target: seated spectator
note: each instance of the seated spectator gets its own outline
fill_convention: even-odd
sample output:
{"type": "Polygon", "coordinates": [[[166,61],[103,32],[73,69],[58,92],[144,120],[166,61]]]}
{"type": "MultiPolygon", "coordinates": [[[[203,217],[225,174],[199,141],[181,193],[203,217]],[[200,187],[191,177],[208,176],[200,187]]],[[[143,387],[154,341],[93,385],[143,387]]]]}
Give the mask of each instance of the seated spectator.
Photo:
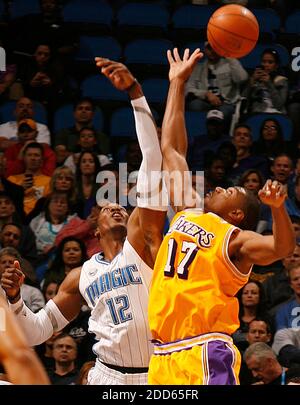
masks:
{"type": "Polygon", "coordinates": [[[225,127],[229,130],[232,115],[235,110],[235,105],[240,96],[240,86],[247,81],[248,74],[237,59],[231,58],[225,58],[218,55],[212,48],[210,44],[206,40],[204,48],[206,59],[202,64],[197,64],[186,86],[187,104],[187,108],[191,110],[203,111],[207,111],[211,109],[217,109],[223,112],[225,121],[225,127]]]}
{"type": "Polygon", "coordinates": [[[300,264],[296,264],[288,269],[288,279],[291,287],[294,293],[292,297],[288,301],[284,303],[279,306],[276,312],[276,331],[286,328],[293,328],[300,327],[299,318],[300,296],[300,264]]]}
{"type": "Polygon", "coordinates": [[[50,188],[50,177],[42,174],[41,170],[43,162],[43,156],[44,150],[41,144],[37,143],[30,143],[24,147],[23,153],[24,167],[24,172],[21,174],[9,176],[8,180],[12,181],[14,183],[22,186],[24,190],[24,208],[25,214],[29,214],[34,207],[38,199],[49,194],[50,188]]]}
{"type": "Polygon", "coordinates": [[[239,314],[240,326],[237,330],[232,336],[235,344],[239,350],[244,350],[247,345],[247,340],[246,336],[248,332],[249,324],[251,321],[257,318],[264,318],[270,322],[271,320],[269,314],[266,312],[264,291],[261,283],[251,280],[238,292],[237,297],[240,304],[239,314]]]}
{"type": "Polygon", "coordinates": [[[294,185],[294,189],[292,195],[286,201],[286,206],[290,215],[291,216],[300,217],[300,174],[295,177],[294,185]]]}
{"type": "Polygon", "coordinates": [[[60,284],[59,283],[55,278],[51,279],[50,276],[48,279],[43,282],[42,291],[46,303],[51,299],[53,299],[57,293],[60,284]]]}
{"type": "MultiPolygon", "coordinates": [[[[24,283],[21,287],[21,295],[26,305],[34,312],[38,311],[45,306],[45,301],[43,295],[39,289],[28,284],[26,274],[30,265],[29,263],[25,261],[17,251],[17,250],[11,247],[7,247],[0,250],[0,277],[7,268],[13,267],[15,259],[18,260],[21,264],[25,274],[25,278],[24,283]]],[[[29,273],[32,272],[32,268],[29,269],[29,273]]]]}
{"type": "Polygon", "coordinates": [[[290,268],[297,264],[300,265],[300,246],[298,242],[293,253],[293,254],[287,257],[281,261],[281,267],[276,270],[273,275],[267,278],[263,284],[264,289],[266,298],[266,307],[270,314],[274,315],[279,305],[288,300],[293,296],[293,291],[290,285],[288,276],[288,272],[290,268]]]}
{"type": "MultiPolygon", "coordinates": [[[[253,319],[249,324],[249,328],[246,337],[248,345],[245,349],[254,343],[258,342],[262,342],[266,343],[270,346],[272,339],[272,335],[270,326],[269,322],[261,318],[253,319]]],[[[242,357],[242,361],[241,366],[239,377],[241,385],[249,385],[255,382],[251,372],[248,368],[244,360],[243,359],[243,355],[244,351],[241,352],[242,357]]]]}
{"type": "Polygon", "coordinates": [[[283,138],[282,131],[281,127],[279,123],[276,119],[267,119],[262,122],[260,130],[260,135],[258,141],[254,143],[254,152],[259,155],[266,157],[269,160],[271,164],[275,157],[282,153],[287,149],[286,144],[283,138]]]}
{"type": "Polygon", "coordinates": [[[3,153],[4,152],[0,152],[0,192],[10,196],[15,205],[20,220],[23,221],[25,217],[24,208],[24,189],[20,186],[15,184],[7,179],[5,174],[6,172],[6,159],[3,153]]]}
{"type": "Polygon", "coordinates": [[[63,20],[61,3],[65,3],[58,0],[40,0],[40,8],[41,12],[37,14],[27,14],[21,17],[9,21],[8,32],[14,49],[22,53],[32,54],[33,50],[33,46],[37,44],[42,39],[52,47],[52,49],[55,49],[64,62],[68,61],[77,49],[78,33],[69,24],[65,24],[63,20]]]}
{"type": "Polygon", "coordinates": [[[68,102],[72,99],[72,91],[69,79],[65,74],[64,66],[56,59],[54,57],[53,51],[48,43],[44,40],[40,40],[35,48],[33,55],[28,61],[23,63],[18,75],[23,85],[24,91],[29,97],[43,104],[47,109],[51,113],[62,104],[68,102]]]}
{"type": "Polygon", "coordinates": [[[86,247],[82,241],[72,236],[70,236],[63,239],[59,244],[56,249],[54,258],[52,262],[47,270],[45,274],[45,281],[54,279],[58,281],[59,285],[63,281],[67,274],[73,269],[82,266],[87,259],[86,247]]]}
{"type": "Polygon", "coordinates": [[[232,142],[236,149],[237,155],[236,161],[231,169],[228,174],[228,179],[235,184],[237,184],[239,178],[246,170],[253,169],[258,169],[266,178],[269,170],[268,165],[266,158],[257,156],[252,152],[252,138],[251,129],[247,124],[240,123],[235,126],[233,134],[232,142]]]}
{"type": "Polygon", "coordinates": [[[196,137],[189,139],[188,152],[187,154],[189,167],[195,170],[204,170],[205,165],[205,161],[207,161],[215,154],[217,150],[224,142],[229,141],[229,135],[224,132],[224,115],[221,111],[215,110],[211,110],[207,113],[206,122],[207,132],[207,136],[202,136],[196,137]]]}
{"type": "Polygon", "coordinates": [[[300,126],[299,120],[300,112],[300,80],[298,72],[291,71],[289,77],[290,83],[289,92],[289,96],[287,104],[287,112],[289,117],[292,122],[293,126],[293,140],[299,142],[300,126]]]}
{"type": "MultiPolygon", "coordinates": [[[[275,158],[271,167],[271,171],[273,174],[273,179],[286,186],[288,190],[288,198],[285,202],[285,206],[289,215],[292,216],[292,215],[297,216],[297,211],[291,202],[290,199],[293,195],[294,188],[292,183],[293,165],[293,161],[287,154],[283,153],[275,157],[275,158]]],[[[262,208],[260,220],[257,231],[260,233],[267,231],[272,230],[272,216],[271,211],[268,206],[263,205],[262,208]]]]}
{"type": "MultiPolygon", "coordinates": [[[[55,135],[55,140],[54,140],[57,159],[58,164],[62,164],[69,155],[77,152],[77,147],[80,136],[80,130],[85,127],[93,128],[93,119],[95,112],[95,107],[94,103],[91,99],[87,98],[83,98],[74,104],[74,126],[67,128],[63,129],[56,134],[55,135]]],[[[101,148],[102,153],[105,154],[109,153],[109,141],[108,136],[100,132],[96,132],[97,141],[97,145],[101,148]]]]}
{"type": "Polygon", "coordinates": [[[265,182],[265,181],[260,171],[255,169],[249,169],[242,174],[238,182],[238,186],[244,187],[245,189],[250,190],[256,195],[258,195],[258,191],[264,186],[265,182]]]}
{"type": "MultiPolygon", "coordinates": [[[[27,97],[21,97],[16,103],[15,111],[16,121],[11,121],[4,123],[0,125],[0,150],[4,150],[18,141],[17,133],[18,129],[18,122],[23,119],[27,119],[29,118],[34,119],[34,108],[32,100],[27,97]]],[[[49,130],[46,125],[37,122],[37,130],[38,134],[36,140],[37,142],[42,143],[50,144],[50,134],[49,130]]]]}
{"type": "Polygon", "coordinates": [[[280,65],[280,58],[278,52],[274,49],[268,48],[263,51],[261,59],[261,66],[258,66],[254,71],[244,92],[244,94],[247,100],[247,114],[258,113],[281,113],[285,114],[286,110],[285,106],[287,101],[288,93],[288,79],[279,73],[280,65]]]}
{"type": "Polygon", "coordinates": [[[96,182],[97,176],[101,169],[100,165],[99,160],[96,154],[92,152],[82,152],[80,155],[76,170],[77,188],[78,215],[84,219],[88,217],[91,212],[92,207],[95,205],[96,199],[96,194],[99,186],[96,182]]]}
{"type": "Polygon", "coordinates": [[[252,373],[254,378],[256,378],[259,383],[267,385],[285,385],[285,374],[286,370],[282,368],[282,367],[277,358],[275,353],[269,345],[263,342],[255,342],[249,346],[246,350],[244,354],[244,359],[249,369],[252,373]]]}
{"type": "Polygon", "coordinates": [[[75,341],[70,335],[62,333],[58,335],[53,341],[53,350],[52,354],[55,362],[53,370],[49,370],[48,374],[52,384],[55,385],[75,385],[78,378],[79,372],[76,366],[77,352],[77,346],[75,341]]]}
{"type": "Polygon", "coordinates": [[[71,215],[68,213],[70,212],[68,195],[65,193],[56,191],[49,195],[45,203],[44,212],[41,213],[30,222],[30,226],[36,236],[36,244],[39,256],[48,256],[51,250],[55,247],[54,243],[57,233],[77,214],[71,215]]]}
{"type": "Polygon", "coordinates": [[[205,194],[211,191],[214,191],[216,187],[220,187],[227,188],[233,185],[232,184],[226,180],[225,173],[225,167],[223,161],[216,155],[210,159],[210,161],[206,163],[205,174],[205,185],[204,192],[205,194]]]}
{"type": "Polygon", "coordinates": [[[96,204],[92,207],[90,215],[85,219],[81,219],[80,217],[76,216],[72,219],[63,228],[56,237],[55,242],[57,248],[66,237],[72,237],[77,238],[84,242],[87,252],[87,257],[89,258],[100,251],[101,251],[101,245],[99,239],[95,236],[95,232],[97,225],[97,221],[99,213],[101,208],[96,204]]]}
{"type": "Polygon", "coordinates": [[[285,367],[289,367],[295,364],[300,364],[300,327],[295,327],[293,328],[287,328],[281,329],[277,331],[274,337],[274,341],[272,347],[278,358],[281,364],[285,367]]]}
{"type": "MultiPolygon", "coordinates": [[[[50,193],[55,191],[64,192],[68,193],[68,197],[71,205],[71,211],[72,213],[77,211],[76,192],[76,186],[75,177],[70,168],[63,166],[56,168],[51,178],[50,183],[50,193]]],[[[41,197],[36,203],[34,208],[26,218],[26,222],[29,223],[32,219],[43,211],[45,202],[47,197],[41,197]]]]}
{"type": "MultiPolygon", "coordinates": [[[[6,175],[9,176],[19,174],[24,172],[24,164],[23,155],[24,149],[28,144],[32,142],[36,142],[38,133],[37,130],[37,125],[35,121],[31,119],[23,119],[18,122],[18,142],[12,145],[5,150],[5,156],[7,161],[6,165],[6,175]]],[[[44,143],[45,144],[41,144],[43,148],[43,163],[41,169],[41,173],[47,176],[52,176],[56,166],[56,157],[54,152],[49,145],[44,143]]]]}
{"type": "Polygon", "coordinates": [[[97,154],[101,168],[108,165],[111,165],[112,162],[110,158],[102,153],[97,144],[96,132],[93,128],[83,127],[79,132],[79,138],[77,148],[77,152],[72,154],[65,160],[64,165],[65,166],[70,168],[75,175],[76,170],[76,166],[79,159],[80,153],[85,152],[93,152],[97,154]]]}
{"type": "MultiPolygon", "coordinates": [[[[33,266],[37,263],[37,252],[35,240],[35,236],[31,229],[26,225],[21,225],[17,223],[12,222],[8,222],[2,226],[0,234],[0,244],[2,248],[8,247],[12,247],[16,249],[22,256],[25,259],[33,266]]],[[[33,273],[32,281],[36,281],[35,273],[33,273]]]]}

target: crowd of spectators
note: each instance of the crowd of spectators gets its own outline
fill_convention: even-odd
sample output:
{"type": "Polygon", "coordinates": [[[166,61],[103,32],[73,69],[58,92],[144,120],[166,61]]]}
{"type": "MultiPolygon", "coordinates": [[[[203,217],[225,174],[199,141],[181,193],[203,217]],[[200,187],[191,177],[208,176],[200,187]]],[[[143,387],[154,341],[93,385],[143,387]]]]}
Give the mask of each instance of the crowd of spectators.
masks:
{"type": "MultiPolygon", "coordinates": [[[[11,1],[5,1],[6,12],[0,26],[2,45],[8,53],[6,70],[0,74],[0,273],[15,260],[20,260],[26,275],[22,293],[25,302],[35,313],[54,295],[66,275],[102,248],[94,233],[99,210],[98,189],[110,181],[110,176],[118,176],[118,163],[128,163],[128,173],[138,171],[141,155],[134,133],[117,144],[110,135],[110,118],[115,108],[81,95],[80,84],[84,77],[75,57],[78,49],[80,32],[62,20],[62,10],[67,1],[51,0],[40,0],[41,14],[30,14],[17,18],[10,18],[11,1]],[[56,112],[61,106],[73,103],[73,124],[55,131],[54,121],[56,112]],[[100,129],[95,123],[95,115],[100,109],[105,114],[104,124],[100,129]],[[9,103],[13,104],[13,119],[1,111],[9,103]],[[42,120],[37,111],[38,105],[45,112],[46,120],[42,120]],[[99,172],[108,180],[99,181],[99,172]]],[[[186,86],[186,109],[206,116],[205,134],[189,138],[188,161],[191,172],[204,171],[204,192],[214,191],[215,187],[242,186],[252,191],[256,196],[266,179],[273,178],[288,188],[287,209],[294,225],[297,244],[294,255],[264,268],[254,268],[251,278],[239,294],[241,327],[233,337],[241,353],[245,353],[241,374],[242,384],[254,383],[259,376],[255,368],[256,356],[267,358],[274,373],[265,383],[275,380],[282,383],[282,366],[289,368],[300,362],[300,234],[299,230],[300,218],[300,117],[299,79],[287,68],[282,66],[279,54],[270,44],[262,53],[256,69],[248,70],[237,59],[219,57],[207,41],[203,41],[206,59],[198,65],[186,86]],[[248,117],[259,113],[269,114],[262,122],[258,138],[254,140],[251,126],[245,122],[248,117]],[[288,141],[279,116],[285,116],[292,123],[292,138],[288,141]],[[257,342],[263,342],[263,346],[246,349],[257,342]]],[[[94,342],[88,331],[89,311],[84,306],[80,315],[64,331],[36,349],[54,384],[69,384],[84,383],[86,374],[94,360],[91,348],[94,342]]],[[[184,4],[204,5],[236,3],[254,7],[261,6],[273,8],[281,18],[280,32],[284,32],[284,22],[291,11],[298,6],[296,1],[267,0],[263,1],[179,1],[156,1],[172,12],[184,4]]],[[[262,203],[256,231],[267,234],[272,230],[270,211],[262,203]]],[[[131,185],[117,186],[117,193],[128,194],[131,185]]],[[[121,0],[112,3],[115,12],[127,2],[121,0]]],[[[158,127],[161,121],[164,105],[158,108],[158,127]]],[[[91,59],[90,71],[97,74],[91,59]]],[[[127,209],[130,213],[132,208],[128,203],[127,209]]]]}

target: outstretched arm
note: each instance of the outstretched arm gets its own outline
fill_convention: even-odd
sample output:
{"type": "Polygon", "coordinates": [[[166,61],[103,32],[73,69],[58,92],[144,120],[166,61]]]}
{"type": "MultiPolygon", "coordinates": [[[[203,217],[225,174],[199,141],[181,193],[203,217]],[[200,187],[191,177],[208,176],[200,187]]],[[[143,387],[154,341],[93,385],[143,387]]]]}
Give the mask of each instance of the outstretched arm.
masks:
{"type": "Polygon", "coordinates": [[[160,199],[162,186],[161,181],[162,156],[155,122],[140,85],[130,72],[127,67],[122,64],[102,58],[96,58],[96,65],[101,68],[101,72],[106,76],[117,89],[127,91],[133,108],[137,135],[143,158],[138,176],[137,185],[137,200],[138,210],[134,211],[129,220],[128,227],[128,240],[147,264],[152,267],[156,256],[157,251],[162,239],[162,232],[165,219],[165,215],[167,207],[163,205],[160,199]]]}
{"type": "Polygon", "coordinates": [[[190,176],[188,174],[189,169],[186,161],[187,145],[187,136],[185,122],[185,84],[197,63],[203,55],[197,48],[190,57],[188,48],[184,51],[184,55],[182,59],[180,57],[176,47],[172,53],[169,49],[167,55],[170,66],[169,75],[170,83],[166,108],[163,121],[161,145],[163,157],[163,167],[169,175],[167,183],[169,187],[170,200],[175,210],[179,211],[188,206],[196,206],[197,202],[196,198],[196,194],[192,194],[192,184],[190,176]]]}
{"type": "Polygon", "coordinates": [[[48,301],[45,307],[36,313],[33,313],[24,303],[20,295],[20,286],[24,277],[18,261],[15,260],[14,267],[6,269],[3,273],[1,279],[1,285],[5,291],[8,299],[10,303],[10,307],[15,314],[28,342],[32,346],[41,344],[52,336],[53,332],[61,330],[73,319],[79,314],[83,301],[82,297],[79,291],[80,268],[74,269],[68,274],[61,285],[57,294],[53,300],[48,301]]]}
{"type": "Polygon", "coordinates": [[[41,363],[34,351],[29,347],[15,317],[8,307],[4,300],[0,295],[0,362],[4,367],[11,383],[15,384],[40,385],[49,384],[49,380],[45,371],[43,368],[41,363]]]}
{"type": "Polygon", "coordinates": [[[236,238],[229,244],[229,256],[235,258],[237,267],[246,274],[252,264],[267,265],[288,256],[293,253],[296,244],[294,232],[290,218],[286,210],[284,203],[287,195],[284,187],[276,181],[268,180],[262,190],[259,191],[259,196],[262,202],[271,207],[273,222],[273,235],[264,236],[254,232],[246,231],[240,232],[236,238]]]}

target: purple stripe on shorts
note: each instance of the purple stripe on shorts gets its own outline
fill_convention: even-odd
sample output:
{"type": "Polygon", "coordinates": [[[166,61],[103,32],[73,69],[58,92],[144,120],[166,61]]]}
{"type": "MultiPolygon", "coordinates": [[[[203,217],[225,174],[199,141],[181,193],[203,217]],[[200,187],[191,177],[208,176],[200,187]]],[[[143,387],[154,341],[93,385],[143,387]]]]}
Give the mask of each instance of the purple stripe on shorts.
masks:
{"type": "Polygon", "coordinates": [[[208,385],[236,385],[236,381],[232,367],[233,362],[233,349],[228,348],[227,344],[224,341],[214,341],[208,342],[208,348],[207,352],[208,358],[208,366],[209,378],[208,385]]]}

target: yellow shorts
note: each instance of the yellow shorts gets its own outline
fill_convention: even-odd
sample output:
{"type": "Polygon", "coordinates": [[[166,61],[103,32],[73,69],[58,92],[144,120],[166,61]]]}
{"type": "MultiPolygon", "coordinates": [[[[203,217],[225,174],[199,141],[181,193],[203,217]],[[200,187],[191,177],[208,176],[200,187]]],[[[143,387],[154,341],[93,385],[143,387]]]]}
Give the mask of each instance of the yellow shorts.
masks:
{"type": "Polygon", "coordinates": [[[154,385],[238,385],[239,381],[238,377],[241,363],[241,357],[239,351],[234,345],[231,338],[227,335],[219,333],[211,333],[202,335],[167,344],[155,344],[154,353],[151,358],[149,366],[148,379],[148,383],[154,385]]]}

